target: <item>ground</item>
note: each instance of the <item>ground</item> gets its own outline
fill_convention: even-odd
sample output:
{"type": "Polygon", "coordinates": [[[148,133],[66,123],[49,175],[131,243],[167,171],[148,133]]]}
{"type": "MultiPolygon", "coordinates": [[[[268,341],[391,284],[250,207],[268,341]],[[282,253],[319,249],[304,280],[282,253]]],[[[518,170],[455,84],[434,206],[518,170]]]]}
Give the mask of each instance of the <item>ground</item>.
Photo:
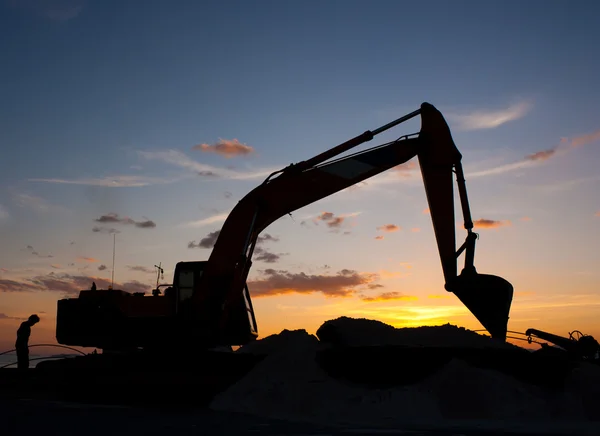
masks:
{"type": "MultiPolygon", "coordinates": [[[[158,435],[169,434],[169,436],[186,435],[233,435],[237,434],[314,436],[369,435],[453,436],[473,436],[477,435],[490,436],[513,434],[527,435],[540,434],[540,428],[533,432],[518,432],[503,430],[485,431],[481,429],[455,427],[451,429],[427,430],[391,428],[368,429],[362,428],[330,428],[323,426],[266,419],[232,413],[216,412],[205,409],[189,410],[160,410],[144,408],[94,406],[60,402],[24,400],[2,401],[0,403],[1,434],[9,436],[16,435],[23,436],[48,434],[97,436],[115,435],[158,435]]],[[[553,432],[543,431],[543,434],[600,434],[573,428],[560,431],[555,427],[553,432]]]]}

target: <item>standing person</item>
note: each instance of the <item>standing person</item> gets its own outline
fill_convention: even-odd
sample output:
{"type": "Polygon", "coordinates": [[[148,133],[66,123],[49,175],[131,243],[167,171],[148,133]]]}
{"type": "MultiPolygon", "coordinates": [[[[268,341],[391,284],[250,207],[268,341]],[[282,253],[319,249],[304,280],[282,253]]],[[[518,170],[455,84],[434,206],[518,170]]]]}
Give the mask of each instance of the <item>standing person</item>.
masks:
{"type": "Polygon", "coordinates": [[[17,331],[17,338],[15,346],[17,352],[18,366],[19,369],[29,369],[29,347],[28,343],[31,332],[31,327],[40,321],[40,318],[35,313],[28,318],[28,320],[22,323],[17,331]]]}

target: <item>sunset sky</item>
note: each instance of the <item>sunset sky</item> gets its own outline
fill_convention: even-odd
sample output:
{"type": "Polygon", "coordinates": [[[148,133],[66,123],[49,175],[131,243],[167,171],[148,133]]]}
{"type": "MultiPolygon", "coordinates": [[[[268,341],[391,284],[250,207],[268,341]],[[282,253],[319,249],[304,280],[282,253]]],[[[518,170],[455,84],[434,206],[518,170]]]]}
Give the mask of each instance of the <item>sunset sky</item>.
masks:
{"type": "MultiPolygon", "coordinates": [[[[516,289],[508,329],[524,332],[529,326],[565,335],[576,329],[600,338],[600,89],[599,26],[600,3],[596,1],[324,1],[84,1],[1,0],[0,13],[0,233],[0,351],[11,347],[20,321],[35,312],[43,319],[34,329],[31,342],[54,341],[56,301],[96,283],[105,286],[111,279],[113,233],[116,237],[115,288],[149,292],[156,279],[154,265],[162,262],[169,283],[177,261],[208,259],[212,238],[233,206],[272,171],[309,158],[344,141],[415,110],[427,100],[445,115],[463,159],[473,218],[479,221],[475,263],[479,272],[504,276],[516,289]]],[[[450,323],[474,329],[483,328],[452,294],[446,292],[418,162],[411,163],[299,210],[271,225],[255,259],[249,283],[261,336],[299,327],[313,333],[324,321],[341,316],[374,318],[399,327],[450,323]]],[[[363,149],[420,129],[418,116],[359,148],[363,149]]],[[[462,243],[465,233],[457,207],[457,240],[462,243]]]]}

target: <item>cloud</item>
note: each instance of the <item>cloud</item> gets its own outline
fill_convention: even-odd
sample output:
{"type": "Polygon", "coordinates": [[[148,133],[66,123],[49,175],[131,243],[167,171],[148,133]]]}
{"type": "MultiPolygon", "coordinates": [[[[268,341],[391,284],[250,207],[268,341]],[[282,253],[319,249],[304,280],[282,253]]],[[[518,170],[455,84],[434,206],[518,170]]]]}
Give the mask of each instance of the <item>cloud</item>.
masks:
{"type": "Polygon", "coordinates": [[[103,264],[99,266],[98,269],[99,271],[103,271],[107,269],[107,266],[103,264]]]}
{"type": "Polygon", "coordinates": [[[238,141],[237,139],[227,140],[219,138],[219,141],[211,145],[204,143],[195,146],[191,149],[218,154],[226,158],[231,158],[237,156],[247,155],[254,152],[254,148],[238,141]]]}
{"type": "Polygon", "coordinates": [[[398,175],[398,174],[404,177],[410,176],[410,172],[411,173],[419,169],[417,162],[413,160],[410,160],[406,162],[398,165],[392,168],[393,171],[398,175]]]}
{"type": "Polygon", "coordinates": [[[557,148],[552,148],[550,149],[536,152],[532,154],[527,155],[525,158],[526,160],[537,161],[543,161],[548,159],[556,154],[557,148]]]}
{"type": "Polygon", "coordinates": [[[426,214],[428,215],[430,214],[430,210],[429,208],[425,208],[422,212],[422,214],[426,214]]]}
{"type": "Polygon", "coordinates": [[[51,268],[57,269],[61,269],[63,267],[59,264],[51,264],[51,266],[50,264],[51,268]]]}
{"type": "Polygon", "coordinates": [[[509,106],[507,108],[495,110],[479,110],[468,113],[449,113],[446,117],[449,121],[456,124],[458,130],[463,130],[468,131],[484,129],[490,129],[498,127],[508,122],[517,120],[524,117],[530,111],[533,106],[530,102],[523,101],[509,106]]]}
{"type": "Polygon", "coordinates": [[[92,231],[98,233],[115,234],[122,233],[118,230],[113,228],[101,227],[96,226],[94,227],[93,227],[92,231]]]}
{"type": "Polygon", "coordinates": [[[600,217],[600,210],[596,212],[595,215],[596,217],[600,217]]]}
{"type": "Polygon", "coordinates": [[[368,302],[376,302],[397,300],[412,301],[418,300],[418,297],[414,296],[408,296],[403,294],[399,292],[394,291],[392,292],[385,292],[380,294],[376,296],[360,296],[361,300],[368,302]]]}
{"type": "Polygon", "coordinates": [[[524,216],[520,218],[521,221],[526,222],[530,221],[533,219],[527,216],[524,216]]]}
{"type": "Polygon", "coordinates": [[[130,175],[117,175],[115,176],[109,176],[102,178],[88,178],[73,180],[54,178],[37,178],[27,179],[31,182],[39,182],[59,184],[87,185],[91,186],[110,187],[114,188],[129,187],[141,187],[159,184],[167,184],[176,182],[183,179],[181,176],[173,179],[167,179],[155,177],[138,176],[130,175]]]}
{"type": "Polygon", "coordinates": [[[201,239],[199,243],[197,245],[194,240],[188,243],[188,248],[204,248],[208,249],[213,248],[213,247],[217,240],[220,232],[220,230],[218,230],[210,233],[205,237],[201,239]]]}
{"type": "Polygon", "coordinates": [[[398,226],[394,224],[387,224],[385,225],[384,225],[377,227],[377,231],[378,230],[385,232],[396,232],[402,229],[398,226]]]}
{"type": "Polygon", "coordinates": [[[279,238],[275,237],[268,233],[263,234],[265,235],[260,235],[258,236],[256,244],[258,245],[262,244],[266,242],[278,242],[279,240],[279,238]]]}
{"type": "Polygon", "coordinates": [[[439,295],[435,295],[436,294],[432,295],[428,295],[427,298],[432,299],[449,299],[450,297],[450,295],[443,294],[439,295]]]}
{"type": "Polygon", "coordinates": [[[232,192],[226,191],[223,193],[224,197],[228,199],[232,197],[234,195],[231,193],[232,192]]]}
{"type": "Polygon", "coordinates": [[[6,279],[0,279],[0,292],[29,292],[39,290],[39,288],[33,284],[29,283],[12,280],[6,279]]]}
{"type": "Polygon", "coordinates": [[[20,320],[24,318],[9,316],[4,313],[0,313],[0,320],[3,319],[16,320],[20,320]]]}
{"type": "MultiPolygon", "coordinates": [[[[18,281],[14,280],[0,280],[0,292],[58,292],[73,296],[78,295],[81,290],[90,289],[92,282],[96,283],[98,289],[107,289],[111,285],[111,281],[98,277],[81,275],[61,274],[56,274],[52,272],[48,274],[36,276],[30,279],[18,281]]],[[[122,283],[115,282],[114,289],[120,289],[129,292],[145,292],[149,290],[150,286],[135,280],[122,283]]]]}
{"type": "Polygon", "coordinates": [[[281,169],[280,167],[274,168],[253,170],[251,171],[239,171],[229,168],[220,168],[198,162],[190,158],[180,151],[174,150],[168,150],[166,151],[154,152],[140,151],[139,154],[143,157],[150,160],[158,160],[186,169],[195,175],[203,173],[209,173],[222,178],[237,180],[251,180],[259,178],[264,178],[272,173],[281,169]]]}
{"type": "Polygon", "coordinates": [[[313,221],[316,225],[320,221],[325,222],[329,228],[337,229],[341,227],[347,218],[356,216],[360,214],[360,212],[356,212],[348,214],[335,215],[334,213],[330,212],[323,212],[313,219],[313,221]]]}
{"type": "Polygon", "coordinates": [[[378,240],[383,240],[384,238],[384,236],[380,235],[377,236],[373,239],[378,240]]]}
{"type": "Polygon", "coordinates": [[[533,153],[526,156],[520,161],[502,165],[497,167],[471,173],[468,174],[469,177],[476,177],[501,174],[521,169],[525,169],[531,167],[536,166],[546,161],[559,155],[568,153],[574,148],[581,146],[600,140],[600,130],[589,134],[582,135],[572,138],[561,138],[560,144],[554,147],[533,153]]]}
{"type": "Polygon", "coordinates": [[[147,273],[153,274],[155,272],[154,270],[144,266],[136,265],[132,266],[128,265],[127,268],[132,271],[142,272],[147,273]]]}
{"type": "Polygon", "coordinates": [[[225,221],[229,214],[230,213],[220,213],[222,214],[217,214],[200,220],[188,222],[183,226],[190,227],[201,227],[207,225],[225,221]]]}
{"type": "Polygon", "coordinates": [[[77,259],[81,261],[93,263],[98,262],[98,260],[94,258],[88,257],[78,257],[77,259]]]}
{"type": "Polygon", "coordinates": [[[415,228],[411,228],[411,232],[415,232],[414,233],[422,231],[421,230],[421,229],[417,227],[413,227],[415,228]]]}
{"type": "Polygon", "coordinates": [[[476,220],[473,222],[475,228],[483,228],[487,229],[503,227],[504,226],[508,226],[512,225],[512,224],[510,220],[501,221],[488,219],[482,219],[484,218],[476,220]]]}
{"type": "Polygon", "coordinates": [[[592,133],[581,135],[570,139],[562,138],[573,147],[577,147],[598,141],[600,140],[600,129],[592,133]]]}
{"type": "Polygon", "coordinates": [[[28,194],[24,193],[13,193],[13,197],[15,201],[20,207],[24,207],[28,208],[32,210],[41,211],[46,211],[50,209],[51,205],[43,198],[28,194]]]}
{"type": "Polygon", "coordinates": [[[93,220],[100,223],[117,223],[129,225],[133,225],[139,228],[155,228],[156,224],[152,221],[147,219],[144,221],[136,221],[128,217],[120,218],[118,214],[114,213],[110,213],[106,215],[103,215],[99,218],[93,220]]]}
{"type": "Polygon", "coordinates": [[[352,270],[344,269],[333,275],[310,275],[303,272],[298,273],[294,273],[284,270],[266,269],[263,273],[264,278],[253,280],[248,282],[249,289],[253,297],[259,297],[288,294],[293,293],[305,294],[320,293],[326,296],[333,297],[345,297],[353,295],[359,287],[368,285],[377,279],[377,274],[362,273],[352,270]]]}
{"type": "Polygon", "coordinates": [[[254,251],[254,260],[261,261],[267,263],[275,263],[280,260],[281,255],[270,252],[260,247],[256,247],[254,251]]]}
{"type": "Polygon", "coordinates": [[[40,255],[39,252],[34,249],[33,246],[29,245],[27,245],[26,249],[33,255],[38,257],[45,258],[53,258],[53,255],[50,254],[46,255],[40,255]]]}

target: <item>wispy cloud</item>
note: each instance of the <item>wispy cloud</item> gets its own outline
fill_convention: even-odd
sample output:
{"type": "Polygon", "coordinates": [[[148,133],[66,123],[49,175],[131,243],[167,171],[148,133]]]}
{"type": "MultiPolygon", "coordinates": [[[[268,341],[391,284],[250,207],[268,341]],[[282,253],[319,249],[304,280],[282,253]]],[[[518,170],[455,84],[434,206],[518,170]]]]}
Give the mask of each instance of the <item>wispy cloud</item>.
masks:
{"type": "Polygon", "coordinates": [[[191,149],[218,154],[226,158],[231,158],[237,156],[247,155],[254,152],[254,148],[242,143],[236,139],[228,140],[220,138],[215,144],[208,144],[204,143],[195,146],[191,149]]]}
{"type": "Polygon", "coordinates": [[[47,258],[53,258],[53,255],[49,254],[45,255],[41,255],[37,250],[35,250],[33,246],[29,245],[27,245],[26,249],[33,255],[38,257],[47,258]]]}
{"type": "Polygon", "coordinates": [[[572,138],[561,138],[560,143],[556,146],[526,155],[522,160],[475,172],[467,172],[469,177],[476,177],[496,175],[537,166],[538,166],[549,160],[570,152],[575,148],[595,142],[600,140],[600,130],[592,133],[580,135],[572,138]]]}
{"type": "Polygon", "coordinates": [[[511,105],[503,109],[489,110],[482,109],[469,112],[457,113],[459,112],[450,112],[446,117],[450,123],[455,123],[458,130],[471,130],[490,129],[498,127],[506,123],[517,120],[524,117],[533,107],[532,103],[527,101],[523,101],[511,105]]]}
{"type": "Polygon", "coordinates": [[[114,234],[112,233],[116,234],[120,233],[120,231],[116,229],[112,228],[102,227],[96,226],[91,230],[95,233],[114,234]]]}
{"type": "Polygon", "coordinates": [[[310,275],[303,272],[297,273],[268,269],[263,272],[263,277],[248,282],[249,288],[255,297],[259,297],[294,293],[305,294],[320,293],[332,297],[346,297],[354,295],[360,287],[369,285],[378,278],[376,274],[362,273],[352,270],[344,269],[333,275],[310,275]]]}
{"type": "Polygon", "coordinates": [[[362,301],[369,302],[397,301],[399,300],[408,301],[414,301],[418,300],[418,297],[414,296],[405,295],[400,292],[394,291],[390,292],[385,292],[375,296],[362,296],[360,297],[362,301]]]}
{"type": "Polygon", "coordinates": [[[98,262],[98,260],[94,258],[88,257],[83,257],[81,256],[76,259],[78,260],[86,262],[95,263],[93,262],[98,262]]]}
{"type": "Polygon", "coordinates": [[[188,227],[201,227],[219,222],[224,222],[230,213],[220,213],[222,214],[217,214],[203,219],[189,222],[184,224],[183,226],[188,227]]]}
{"type": "Polygon", "coordinates": [[[190,158],[182,152],[175,150],[153,152],[141,151],[138,153],[143,157],[150,160],[159,160],[185,169],[198,175],[209,175],[212,177],[217,177],[236,180],[251,180],[259,178],[264,178],[273,172],[281,169],[281,167],[265,169],[259,169],[247,171],[242,171],[229,168],[222,168],[209,165],[198,162],[190,158]]]}
{"type": "Polygon", "coordinates": [[[192,241],[188,243],[188,248],[202,248],[209,249],[213,247],[217,240],[221,230],[217,230],[210,233],[208,235],[201,239],[199,243],[192,241]]]}
{"type": "MultiPolygon", "coordinates": [[[[57,292],[72,295],[77,295],[83,289],[89,289],[93,281],[97,284],[98,289],[106,289],[111,285],[111,281],[100,277],[81,275],[59,274],[51,273],[44,275],[39,275],[27,280],[8,280],[0,279],[0,292],[31,292],[42,291],[57,292]]],[[[145,292],[149,290],[150,286],[135,280],[123,283],[115,283],[115,288],[130,292],[145,292]]]]}
{"type": "Polygon", "coordinates": [[[384,225],[377,227],[377,231],[378,230],[385,232],[396,232],[401,230],[401,227],[397,225],[393,224],[387,224],[385,225],[384,225]]]}
{"type": "Polygon", "coordinates": [[[128,217],[119,217],[119,215],[115,213],[110,213],[94,220],[95,222],[104,223],[116,223],[128,225],[133,225],[139,228],[156,228],[156,223],[151,220],[147,219],[143,221],[136,221],[128,217]]]}
{"type": "Polygon", "coordinates": [[[31,182],[39,182],[59,184],[86,185],[93,186],[119,188],[126,187],[141,187],[159,184],[170,184],[184,179],[181,176],[169,179],[156,177],[127,175],[117,175],[115,176],[108,176],[101,178],[65,179],[55,178],[37,178],[27,179],[31,182]]]}
{"type": "Polygon", "coordinates": [[[573,147],[577,147],[589,144],[600,140],[600,130],[587,134],[580,135],[572,138],[562,138],[562,141],[567,143],[573,147]]]}
{"type": "Polygon", "coordinates": [[[512,222],[509,220],[502,221],[489,219],[482,219],[484,218],[476,220],[473,222],[475,228],[490,229],[492,229],[507,226],[511,226],[512,222]]]}

